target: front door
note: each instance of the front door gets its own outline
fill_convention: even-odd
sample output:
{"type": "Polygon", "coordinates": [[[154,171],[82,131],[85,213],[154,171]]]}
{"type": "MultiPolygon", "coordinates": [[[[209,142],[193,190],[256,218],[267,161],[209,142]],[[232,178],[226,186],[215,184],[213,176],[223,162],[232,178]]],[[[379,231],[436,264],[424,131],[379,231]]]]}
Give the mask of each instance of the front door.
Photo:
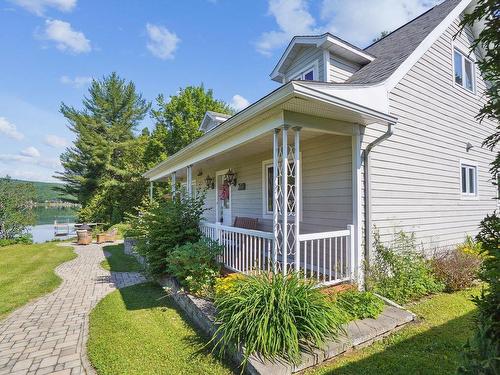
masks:
{"type": "Polygon", "coordinates": [[[217,173],[216,180],[216,192],[217,196],[216,198],[217,204],[216,208],[217,222],[227,226],[232,226],[231,207],[231,187],[228,183],[224,181],[224,176],[225,172],[217,173]]]}

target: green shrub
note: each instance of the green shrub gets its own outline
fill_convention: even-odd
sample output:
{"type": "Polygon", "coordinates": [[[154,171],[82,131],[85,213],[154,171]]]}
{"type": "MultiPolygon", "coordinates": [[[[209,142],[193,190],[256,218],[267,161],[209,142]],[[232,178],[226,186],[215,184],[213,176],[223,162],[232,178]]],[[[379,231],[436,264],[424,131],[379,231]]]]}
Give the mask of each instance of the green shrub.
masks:
{"type": "Polygon", "coordinates": [[[385,305],[383,301],[374,294],[370,292],[362,292],[354,290],[337,293],[335,300],[336,305],[345,312],[349,321],[353,320],[371,318],[377,318],[383,310],[385,305]]]}
{"type": "Polygon", "coordinates": [[[500,249],[500,218],[497,213],[488,216],[481,222],[480,231],[476,239],[482,243],[482,254],[484,257],[483,267],[480,273],[480,279],[486,283],[487,287],[483,289],[480,297],[473,299],[478,307],[478,315],[476,321],[476,330],[474,335],[465,346],[464,361],[463,365],[458,369],[458,374],[498,375],[500,367],[500,249]]]}
{"type": "Polygon", "coordinates": [[[432,264],[433,272],[436,278],[445,285],[445,289],[450,292],[464,289],[472,286],[478,275],[481,264],[481,259],[479,256],[469,252],[464,252],[461,248],[457,248],[438,254],[436,254],[432,260],[432,264]]]}
{"type": "Polygon", "coordinates": [[[167,271],[178,280],[180,284],[193,294],[208,296],[212,295],[216,278],[220,275],[220,264],[216,258],[223,252],[223,247],[216,242],[204,239],[194,243],[189,243],[176,247],[167,257],[167,271]]]}
{"type": "Polygon", "coordinates": [[[409,235],[403,232],[399,232],[388,246],[381,243],[379,234],[375,231],[375,256],[367,271],[367,285],[368,289],[396,302],[402,304],[429,294],[438,292],[444,290],[444,285],[435,278],[432,272],[431,263],[417,250],[416,246],[414,233],[409,235]]]}
{"type": "Polygon", "coordinates": [[[32,236],[31,234],[25,234],[14,238],[6,239],[0,239],[0,247],[12,245],[17,244],[31,244],[33,243],[32,236]]]}
{"type": "Polygon", "coordinates": [[[479,241],[474,241],[474,240],[471,235],[467,235],[465,241],[457,246],[457,250],[461,252],[479,257],[484,257],[485,253],[482,248],[482,243],[479,241]]]}
{"type": "Polygon", "coordinates": [[[128,223],[119,223],[112,225],[109,229],[109,230],[116,229],[119,236],[121,237],[125,237],[128,230],[129,232],[130,228],[130,224],[128,223]]]}
{"type": "Polygon", "coordinates": [[[145,200],[137,215],[128,215],[128,221],[131,229],[127,231],[127,236],[135,237],[137,241],[136,251],[145,258],[148,266],[148,270],[154,277],[166,273],[167,257],[174,248],[189,242],[194,243],[200,240],[201,236],[199,226],[204,210],[204,194],[199,194],[191,198],[186,197],[182,199],[178,196],[172,199],[160,199],[152,202],[145,200]]]}
{"type": "Polygon", "coordinates": [[[294,364],[299,363],[301,349],[323,346],[327,338],[335,338],[341,331],[346,316],[333,304],[311,283],[294,274],[284,276],[280,273],[275,275],[262,274],[232,279],[232,286],[223,293],[216,294],[215,302],[218,312],[217,318],[220,325],[212,340],[222,352],[226,349],[244,348],[244,366],[250,355],[258,354],[267,359],[273,360],[280,357],[294,364]]]}

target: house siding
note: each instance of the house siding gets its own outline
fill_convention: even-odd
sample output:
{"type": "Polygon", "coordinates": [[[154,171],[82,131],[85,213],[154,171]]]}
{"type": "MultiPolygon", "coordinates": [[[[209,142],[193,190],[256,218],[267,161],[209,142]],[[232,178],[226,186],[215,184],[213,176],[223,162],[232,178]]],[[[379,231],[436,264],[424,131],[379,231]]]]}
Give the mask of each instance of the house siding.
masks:
{"type": "Polygon", "coordinates": [[[323,53],[321,49],[314,47],[303,47],[300,51],[296,57],[292,62],[288,68],[285,74],[287,80],[289,80],[313,63],[317,62],[318,66],[318,77],[313,80],[320,81],[325,81],[324,72],[324,62],[323,53]]]}
{"type": "MultiPolygon", "coordinates": [[[[302,173],[302,206],[303,212],[301,224],[301,233],[309,233],[345,229],[352,221],[351,138],[346,136],[323,135],[302,142],[301,147],[302,173]]],[[[196,178],[200,180],[200,187],[207,174],[214,176],[216,171],[231,168],[237,172],[238,182],[246,185],[246,190],[240,190],[236,187],[232,187],[232,221],[237,216],[259,218],[259,230],[272,231],[272,220],[269,216],[264,214],[263,199],[263,162],[272,159],[271,146],[269,152],[263,153],[232,161],[230,165],[214,162],[210,164],[211,170],[204,170],[204,175],[196,178]]],[[[210,210],[205,213],[205,218],[210,222],[215,222],[215,214],[216,190],[207,190],[205,205],[210,210]]]]}
{"type": "MultiPolygon", "coordinates": [[[[492,121],[484,120],[481,124],[474,118],[485,101],[480,94],[486,87],[476,66],[475,77],[477,94],[473,95],[462,88],[454,85],[453,76],[453,44],[467,51],[472,38],[469,30],[452,40],[459,28],[457,19],[411,69],[389,94],[390,112],[398,118],[394,133],[390,138],[374,148],[371,155],[371,173],[372,223],[379,229],[382,241],[389,241],[395,231],[403,230],[415,233],[419,242],[429,249],[451,245],[463,241],[466,234],[476,235],[481,219],[496,208],[496,189],[492,184],[488,166],[495,156],[492,152],[481,146],[484,139],[494,131],[495,125],[492,121]],[[478,166],[478,194],[476,198],[466,199],[462,197],[460,189],[460,160],[472,162],[478,166]],[[474,147],[467,153],[465,146],[469,141],[474,147]]],[[[375,124],[365,128],[362,148],[385,131],[387,127],[375,124]]]]}
{"type": "Polygon", "coordinates": [[[334,83],[343,83],[353,75],[356,71],[360,69],[360,66],[344,59],[331,53],[329,55],[329,82],[334,83]]]}

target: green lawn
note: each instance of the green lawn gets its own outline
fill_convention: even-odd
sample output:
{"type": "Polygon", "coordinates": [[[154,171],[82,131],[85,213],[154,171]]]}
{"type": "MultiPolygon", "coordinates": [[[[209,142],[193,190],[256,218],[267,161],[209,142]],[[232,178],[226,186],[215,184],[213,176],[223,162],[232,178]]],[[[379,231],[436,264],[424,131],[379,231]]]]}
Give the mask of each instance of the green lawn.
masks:
{"type": "Polygon", "coordinates": [[[110,294],[100,301],[90,315],[90,325],[89,340],[87,344],[89,357],[98,374],[201,374],[233,374],[232,370],[213,356],[204,346],[207,339],[199,335],[177,308],[174,303],[157,284],[145,283],[124,288],[110,294]]]}
{"type": "Polygon", "coordinates": [[[113,245],[105,246],[104,251],[111,254],[111,256],[106,258],[106,260],[102,261],[101,265],[104,269],[116,272],[132,272],[141,271],[142,267],[135,257],[124,253],[124,247],[122,243],[117,245],[113,245]]]}
{"type": "Polygon", "coordinates": [[[475,306],[470,300],[471,294],[479,294],[477,289],[447,294],[440,294],[407,306],[420,317],[420,321],[410,325],[382,341],[364,349],[359,350],[306,372],[309,375],[348,375],[378,374],[391,375],[401,374],[410,375],[437,375],[454,374],[461,360],[462,347],[471,334],[472,320],[476,311],[475,306]]]}
{"type": "Polygon", "coordinates": [[[57,243],[43,243],[45,244],[22,245],[15,245],[0,247],[0,319],[4,318],[5,316],[18,307],[25,304],[31,300],[52,291],[61,283],[61,279],[54,273],[54,269],[60,264],[72,259],[76,257],[72,247],[62,246],[57,246],[57,243]]]}

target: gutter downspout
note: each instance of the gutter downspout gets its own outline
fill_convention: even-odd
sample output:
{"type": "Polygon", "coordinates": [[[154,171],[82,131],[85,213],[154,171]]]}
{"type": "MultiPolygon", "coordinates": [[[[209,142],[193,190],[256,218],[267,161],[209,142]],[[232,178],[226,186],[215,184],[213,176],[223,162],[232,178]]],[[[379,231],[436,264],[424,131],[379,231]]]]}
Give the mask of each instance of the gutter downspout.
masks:
{"type": "MultiPolygon", "coordinates": [[[[364,209],[365,229],[364,238],[365,244],[365,257],[366,267],[369,268],[371,243],[371,229],[372,225],[371,214],[371,186],[370,179],[371,181],[370,168],[370,153],[372,149],[383,141],[389,138],[393,133],[393,127],[396,123],[388,123],[388,127],[386,132],[369,144],[368,144],[363,152],[364,172],[364,188],[365,210],[364,209]]],[[[365,278],[365,286],[366,284],[366,272],[364,272],[365,278]]]]}

